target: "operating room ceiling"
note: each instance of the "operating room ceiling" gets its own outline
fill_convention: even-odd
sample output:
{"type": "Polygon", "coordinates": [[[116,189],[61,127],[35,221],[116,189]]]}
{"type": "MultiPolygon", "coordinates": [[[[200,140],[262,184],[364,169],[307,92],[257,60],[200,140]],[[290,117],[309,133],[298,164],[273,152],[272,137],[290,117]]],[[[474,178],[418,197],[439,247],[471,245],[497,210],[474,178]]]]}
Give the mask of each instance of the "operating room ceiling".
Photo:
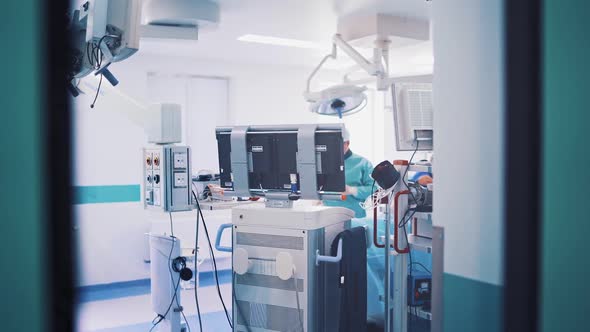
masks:
{"type": "MultiPolygon", "coordinates": [[[[220,22],[217,28],[200,31],[198,40],[152,39],[145,38],[141,40],[140,53],[179,56],[203,60],[213,60],[236,63],[253,64],[268,64],[313,67],[330,49],[332,35],[336,32],[338,17],[358,12],[371,13],[386,13],[424,19],[430,19],[430,4],[424,0],[260,0],[218,0],[221,8],[220,22]],[[238,37],[249,34],[283,38],[312,42],[321,46],[317,48],[301,48],[254,43],[239,41],[238,37]]],[[[392,49],[391,55],[392,72],[407,70],[411,65],[421,73],[432,69],[432,48],[430,42],[423,42],[415,45],[392,49]]],[[[343,57],[338,61],[328,64],[325,68],[340,69],[348,68],[353,62],[343,57]]]]}

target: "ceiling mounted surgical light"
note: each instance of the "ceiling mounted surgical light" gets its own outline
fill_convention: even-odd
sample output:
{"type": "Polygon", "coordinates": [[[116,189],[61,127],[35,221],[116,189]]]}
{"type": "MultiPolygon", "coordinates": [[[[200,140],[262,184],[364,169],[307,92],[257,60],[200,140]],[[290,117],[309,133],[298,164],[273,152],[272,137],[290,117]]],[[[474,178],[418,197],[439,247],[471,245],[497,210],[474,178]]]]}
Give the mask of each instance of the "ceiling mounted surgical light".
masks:
{"type": "Polygon", "coordinates": [[[307,80],[307,87],[304,95],[307,101],[311,103],[310,110],[316,113],[326,115],[336,115],[340,117],[358,112],[367,104],[367,98],[364,92],[366,88],[358,85],[365,83],[374,82],[378,91],[387,91],[395,81],[389,75],[389,48],[409,45],[429,39],[429,25],[428,21],[401,16],[394,16],[380,13],[370,14],[357,12],[338,19],[338,34],[334,35],[332,41],[332,52],[323,58],[307,80]],[[348,77],[351,72],[345,73],[343,80],[344,84],[334,86],[318,92],[312,92],[310,88],[312,79],[328,59],[336,59],[338,48],[354,61],[358,68],[370,76],[364,79],[352,80],[348,77]],[[373,47],[372,59],[369,60],[356,50],[350,43],[360,47],[373,47]]]}
{"type": "Polygon", "coordinates": [[[367,99],[364,93],[367,87],[360,87],[352,85],[338,85],[326,89],[316,93],[310,93],[306,95],[308,102],[311,102],[311,111],[323,115],[337,116],[341,119],[343,115],[351,115],[363,109],[367,103],[367,99]]]}
{"type": "Polygon", "coordinates": [[[367,103],[367,98],[364,92],[367,88],[363,86],[358,86],[351,84],[336,85],[318,92],[314,92],[310,91],[311,81],[327,60],[337,58],[337,49],[339,48],[343,51],[370,75],[378,77],[378,89],[382,89],[383,84],[379,82],[388,78],[386,67],[383,63],[382,59],[386,59],[387,51],[387,42],[382,43],[385,47],[376,47],[374,51],[374,61],[370,62],[351,46],[343,40],[338,33],[333,38],[333,45],[331,54],[325,56],[311,74],[307,81],[307,88],[304,94],[307,101],[311,103],[310,110],[315,113],[326,115],[337,116],[341,118],[346,115],[351,115],[363,109],[367,103]]]}

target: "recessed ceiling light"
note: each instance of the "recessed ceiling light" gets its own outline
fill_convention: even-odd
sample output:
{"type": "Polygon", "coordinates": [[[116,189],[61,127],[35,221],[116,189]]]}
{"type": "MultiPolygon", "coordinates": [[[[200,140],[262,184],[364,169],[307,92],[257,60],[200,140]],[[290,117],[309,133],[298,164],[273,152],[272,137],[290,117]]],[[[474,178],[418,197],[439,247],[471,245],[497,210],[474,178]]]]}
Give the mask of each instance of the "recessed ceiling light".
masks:
{"type": "Polygon", "coordinates": [[[270,45],[301,48],[310,49],[325,49],[319,44],[314,42],[294,39],[282,38],[267,36],[251,34],[247,34],[237,38],[239,41],[257,43],[270,45]]]}

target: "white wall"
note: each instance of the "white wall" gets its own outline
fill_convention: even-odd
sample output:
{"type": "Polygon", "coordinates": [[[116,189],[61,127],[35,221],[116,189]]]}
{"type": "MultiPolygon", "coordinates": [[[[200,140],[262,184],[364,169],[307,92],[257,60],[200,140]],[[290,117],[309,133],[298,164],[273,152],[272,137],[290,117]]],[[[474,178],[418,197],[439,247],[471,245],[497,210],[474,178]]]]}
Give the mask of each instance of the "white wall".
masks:
{"type": "Polygon", "coordinates": [[[229,123],[229,80],[225,78],[188,75],[184,74],[148,73],[148,98],[151,103],[175,103],[181,105],[182,119],[182,143],[191,147],[192,156],[191,158],[193,175],[202,170],[216,171],[218,167],[218,158],[217,143],[215,135],[215,127],[229,123]]]}
{"type": "MultiPolygon", "coordinates": [[[[116,110],[135,107],[128,100],[110,95],[100,95],[94,109],[89,108],[95,95],[88,94],[79,96],[75,101],[73,110],[74,118],[74,161],[75,173],[73,182],[75,186],[126,185],[141,183],[143,173],[139,170],[142,157],[141,149],[146,139],[142,129],[116,110]]],[[[146,249],[143,234],[149,231],[149,225],[144,217],[143,205],[139,202],[108,204],[87,204],[74,206],[74,213],[78,248],[79,268],[79,285],[99,284],[146,278],[149,274],[149,267],[144,264],[142,258],[146,249]]]]}
{"type": "Polygon", "coordinates": [[[445,244],[444,272],[498,285],[502,283],[503,264],[502,259],[503,238],[502,197],[504,176],[503,125],[503,76],[502,1],[453,0],[433,2],[434,57],[434,100],[436,189],[434,209],[434,222],[445,228],[445,244]]]}

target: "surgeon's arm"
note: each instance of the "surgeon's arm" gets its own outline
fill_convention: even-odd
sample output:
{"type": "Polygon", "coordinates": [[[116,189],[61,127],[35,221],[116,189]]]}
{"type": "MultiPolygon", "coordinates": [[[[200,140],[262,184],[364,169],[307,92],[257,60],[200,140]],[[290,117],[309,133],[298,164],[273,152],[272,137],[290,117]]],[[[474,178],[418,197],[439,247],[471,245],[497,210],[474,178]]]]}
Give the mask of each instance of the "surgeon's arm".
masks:
{"type": "Polygon", "coordinates": [[[372,189],[374,191],[373,180],[370,175],[373,169],[372,165],[368,162],[366,162],[362,169],[361,174],[360,185],[355,187],[350,194],[357,199],[363,201],[367,199],[372,193],[372,189]]]}

